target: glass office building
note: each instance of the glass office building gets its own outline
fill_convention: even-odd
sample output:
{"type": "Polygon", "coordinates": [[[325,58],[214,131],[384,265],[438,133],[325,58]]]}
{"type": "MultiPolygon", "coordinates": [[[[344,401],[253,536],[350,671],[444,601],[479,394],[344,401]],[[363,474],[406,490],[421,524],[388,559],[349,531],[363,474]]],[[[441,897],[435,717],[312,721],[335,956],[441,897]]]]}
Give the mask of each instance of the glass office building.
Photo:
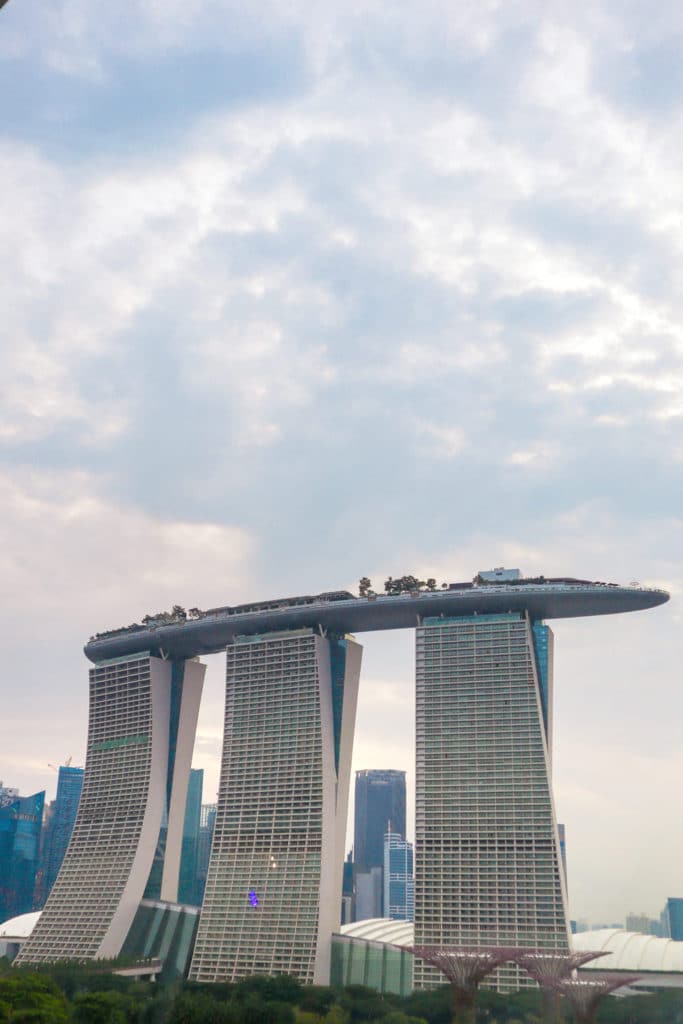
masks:
{"type": "Polygon", "coordinates": [[[396,920],[414,921],[414,885],[413,862],[413,845],[395,833],[386,833],[384,840],[383,901],[384,917],[396,920]]]}
{"type": "Polygon", "coordinates": [[[382,868],[384,863],[384,836],[388,831],[405,839],[406,829],[406,773],[401,770],[372,770],[356,771],[354,810],[354,862],[358,871],[365,871],[374,867],[382,868]]]}
{"type": "Polygon", "coordinates": [[[0,923],[33,910],[36,879],[40,861],[40,844],[45,798],[45,791],[30,796],[10,798],[0,806],[0,923]]]}
{"type": "Polygon", "coordinates": [[[203,769],[191,769],[190,774],[183,832],[178,893],[178,900],[180,904],[200,905],[203,894],[203,888],[199,881],[199,849],[202,807],[203,769]]]}
{"type": "Polygon", "coordinates": [[[51,807],[51,813],[46,837],[43,864],[42,890],[46,899],[52,889],[57,877],[73,831],[82,790],[84,775],[84,768],[61,765],[59,769],[56,798],[51,807]]]}
{"type": "Polygon", "coordinates": [[[666,935],[673,940],[678,941],[683,941],[683,898],[669,897],[667,901],[662,917],[663,917],[664,930],[666,935]]]}
{"type": "MultiPolygon", "coordinates": [[[[550,779],[550,731],[552,688],[552,633],[543,623],[532,623],[522,612],[425,620],[417,630],[416,663],[416,840],[415,943],[423,945],[510,945],[568,949],[566,895],[550,779]]],[[[415,959],[415,983],[417,988],[442,983],[435,969],[415,959]]],[[[505,988],[506,978],[504,968],[498,976],[498,984],[505,988]]],[[[506,979],[515,988],[519,978],[506,979]]]]}

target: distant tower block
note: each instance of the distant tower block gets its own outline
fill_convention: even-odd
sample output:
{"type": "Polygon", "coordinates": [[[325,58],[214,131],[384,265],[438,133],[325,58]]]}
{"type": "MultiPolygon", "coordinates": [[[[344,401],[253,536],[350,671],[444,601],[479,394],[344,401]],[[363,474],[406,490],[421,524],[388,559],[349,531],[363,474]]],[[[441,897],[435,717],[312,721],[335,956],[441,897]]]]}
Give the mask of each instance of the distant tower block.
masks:
{"type": "Polygon", "coordinates": [[[190,765],[205,666],[196,661],[168,661],[140,654],[99,664],[90,671],[90,716],[84,785],[73,833],[60,872],[38,923],[16,960],[20,964],[72,959],[111,958],[119,954],[141,900],[150,873],[162,822],[167,811],[166,853],[161,888],[162,899],[176,901],[184,816],[190,765]]]}
{"type": "Polygon", "coordinates": [[[204,982],[231,980],[257,973],[288,973],[307,983],[329,983],[331,935],[340,925],[341,890],[352,743],[362,648],[351,637],[325,636],[308,629],[238,638],[227,648],[225,739],[216,820],[204,901],[189,977],[204,982]]]}
{"type": "MultiPolygon", "coordinates": [[[[560,951],[569,949],[565,885],[550,780],[550,732],[552,689],[552,632],[543,623],[532,623],[523,612],[428,619],[417,629],[416,664],[416,834],[415,945],[446,946],[521,946],[560,951]]],[[[415,960],[415,985],[420,988],[440,983],[439,975],[423,961],[415,960]]],[[[518,978],[498,976],[499,987],[517,987],[518,978]]]]}

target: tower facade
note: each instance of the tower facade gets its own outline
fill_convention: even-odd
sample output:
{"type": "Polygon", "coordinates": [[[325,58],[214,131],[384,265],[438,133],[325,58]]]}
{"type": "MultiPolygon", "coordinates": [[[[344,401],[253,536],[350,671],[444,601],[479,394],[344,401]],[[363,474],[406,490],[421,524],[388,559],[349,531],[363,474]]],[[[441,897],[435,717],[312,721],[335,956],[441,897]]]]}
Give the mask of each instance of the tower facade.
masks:
{"type": "Polygon", "coordinates": [[[40,855],[40,841],[45,799],[45,791],[21,798],[14,789],[0,802],[0,924],[4,921],[34,909],[34,895],[40,855]]]}
{"type": "Polygon", "coordinates": [[[162,828],[166,822],[164,864],[161,885],[161,899],[176,901],[188,778],[205,666],[196,661],[169,661],[143,654],[97,664],[90,672],[90,712],[84,784],[72,837],[58,876],[39,921],[17,959],[17,963],[116,957],[120,953],[149,879],[162,828]]]}
{"type": "Polygon", "coordinates": [[[48,896],[55,882],[66,852],[74,826],[83,785],[84,773],[83,768],[62,765],[59,768],[56,798],[51,808],[51,813],[46,840],[42,885],[44,896],[48,896]]]}
{"type": "Polygon", "coordinates": [[[202,806],[203,778],[204,773],[202,769],[191,769],[190,775],[184,822],[178,893],[178,902],[186,904],[199,905],[203,893],[199,893],[199,846],[202,806]]]}
{"type": "Polygon", "coordinates": [[[387,833],[384,838],[384,853],[383,898],[384,916],[392,919],[414,921],[414,885],[413,862],[413,845],[396,833],[387,833]]]}
{"type": "Polygon", "coordinates": [[[391,832],[405,839],[406,829],[406,774],[403,770],[357,770],[355,780],[354,823],[354,860],[357,870],[364,871],[374,867],[382,868],[384,861],[384,837],[387,832],[391,832]]]}
{"type": "Polygon", "coordinates": [[[288,973],[308,983],[328,983],[332,932],[339,927],[342,876],[352,741],[362,648],[349,637],[325,636],[307,629],[238,638],[227,648],[225,734],[215,827],[204,900],[190,974],[197,981],[231,980],[257,973],[288,973]]]}
{"type": "MultiPolygon", "coordinates": [[[[450,618],[425,619],[416,634],[416,838],[415,941],[417,945],[514,945],[567,950],[569,944],[565,885],[550,779],[552,671],[552,632],[543,623],[532,623],[523,612],[450,618]]],[[[415,983],[418,988],[440,983],[436,970],[416,958],[415,983]]]]}

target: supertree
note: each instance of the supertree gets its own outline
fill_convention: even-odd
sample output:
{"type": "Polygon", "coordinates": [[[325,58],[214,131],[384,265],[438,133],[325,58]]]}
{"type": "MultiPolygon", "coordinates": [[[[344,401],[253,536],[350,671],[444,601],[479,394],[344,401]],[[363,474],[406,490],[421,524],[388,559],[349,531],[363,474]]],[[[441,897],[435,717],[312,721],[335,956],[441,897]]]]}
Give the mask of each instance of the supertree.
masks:
{"type": "Polygon", "coordinates": [[[612,974],[596,974],[590,978],[582,977],[568,977],[557,980],[551,984],[560,994],[566,997],[572,1008],[575,1024],[594,1024],[596,1017],[596,1011],[599,1004],[605,996],[619,988],[629,985],[639,980],[638,976],[632,976],[612,974]]]}
{"type": "Polygon", "coordinates": [[[475,1024],[476,1012],[477,990],[482,980],[503,964],[516,958],[516,954],[524,951],[511,947],[477,947],[455,946],[414,945],[400,947],[439,969],[451,983],[453,1020],[454,1024],[475,1024]]]}
{"type": "Polygon", "coordinates": [[[571,952],[566,950],[540,949],[520,950],[514,957],[514,962],[524,969],[531,978],[537,982],[541,990],[543,1003],[543,1020],[548,1024],[559,1024],[560,1018],[560,993],[557,987],[557,983],[570,978],[577,969],[588,962],[606,954],[606,951],[594,952],[571,952]]]}

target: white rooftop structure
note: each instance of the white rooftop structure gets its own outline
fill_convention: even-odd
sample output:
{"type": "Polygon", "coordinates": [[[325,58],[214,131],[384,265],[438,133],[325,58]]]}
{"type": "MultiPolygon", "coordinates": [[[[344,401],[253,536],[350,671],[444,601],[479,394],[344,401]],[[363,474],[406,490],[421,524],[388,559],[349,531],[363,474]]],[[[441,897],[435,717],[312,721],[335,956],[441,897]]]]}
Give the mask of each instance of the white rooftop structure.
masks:
{"type": "Polygon", "coordinates": [[[657,986],[683,987],[683,942],[617,929],[610,928],[582,932],[572,936],[573,948],[578,951],[607,951],[607,955],[601,957],[582,967],[582,971],[617,971],[643,975],[642,984],[648,986],[655,984],[654,975],[658,976],[657,986]]]}
{"type": "MultiPolygon", "coordinates": [[[[641,976],[640,987],[662,988],[683,987],[683,942],[615,929],[600,929],[572,935],[572,948],[576,951],[606,951],[607,954],[581,967],[580,973],[616,971],[641,976]]],[[[414,928],[411,922],[378,918],[351,923],[341,927],[340,934],[348,938],[386,944],[409,946],[414,944],[414,928]]],[[[639,987],[637,982],[633,987],[639,987]]]]}
{"type": "Polygon", "coordinates": [[[17,916],[6,921],[0,924],[0,940],[7,939],[20,939],[27,938],[31,933],[40,916],[41,911],[34,911],[17,916]]]}
{"type": "Polygon", "coordinates": [[[387,918],[373,918],[347,924],[341,926],[339,934],[351,938],[361,939],[367,941],[373,941],[383,944],[412,945],[414,941],[414,927],[412,922],[405,920],[395,920],[387,918]]]}

